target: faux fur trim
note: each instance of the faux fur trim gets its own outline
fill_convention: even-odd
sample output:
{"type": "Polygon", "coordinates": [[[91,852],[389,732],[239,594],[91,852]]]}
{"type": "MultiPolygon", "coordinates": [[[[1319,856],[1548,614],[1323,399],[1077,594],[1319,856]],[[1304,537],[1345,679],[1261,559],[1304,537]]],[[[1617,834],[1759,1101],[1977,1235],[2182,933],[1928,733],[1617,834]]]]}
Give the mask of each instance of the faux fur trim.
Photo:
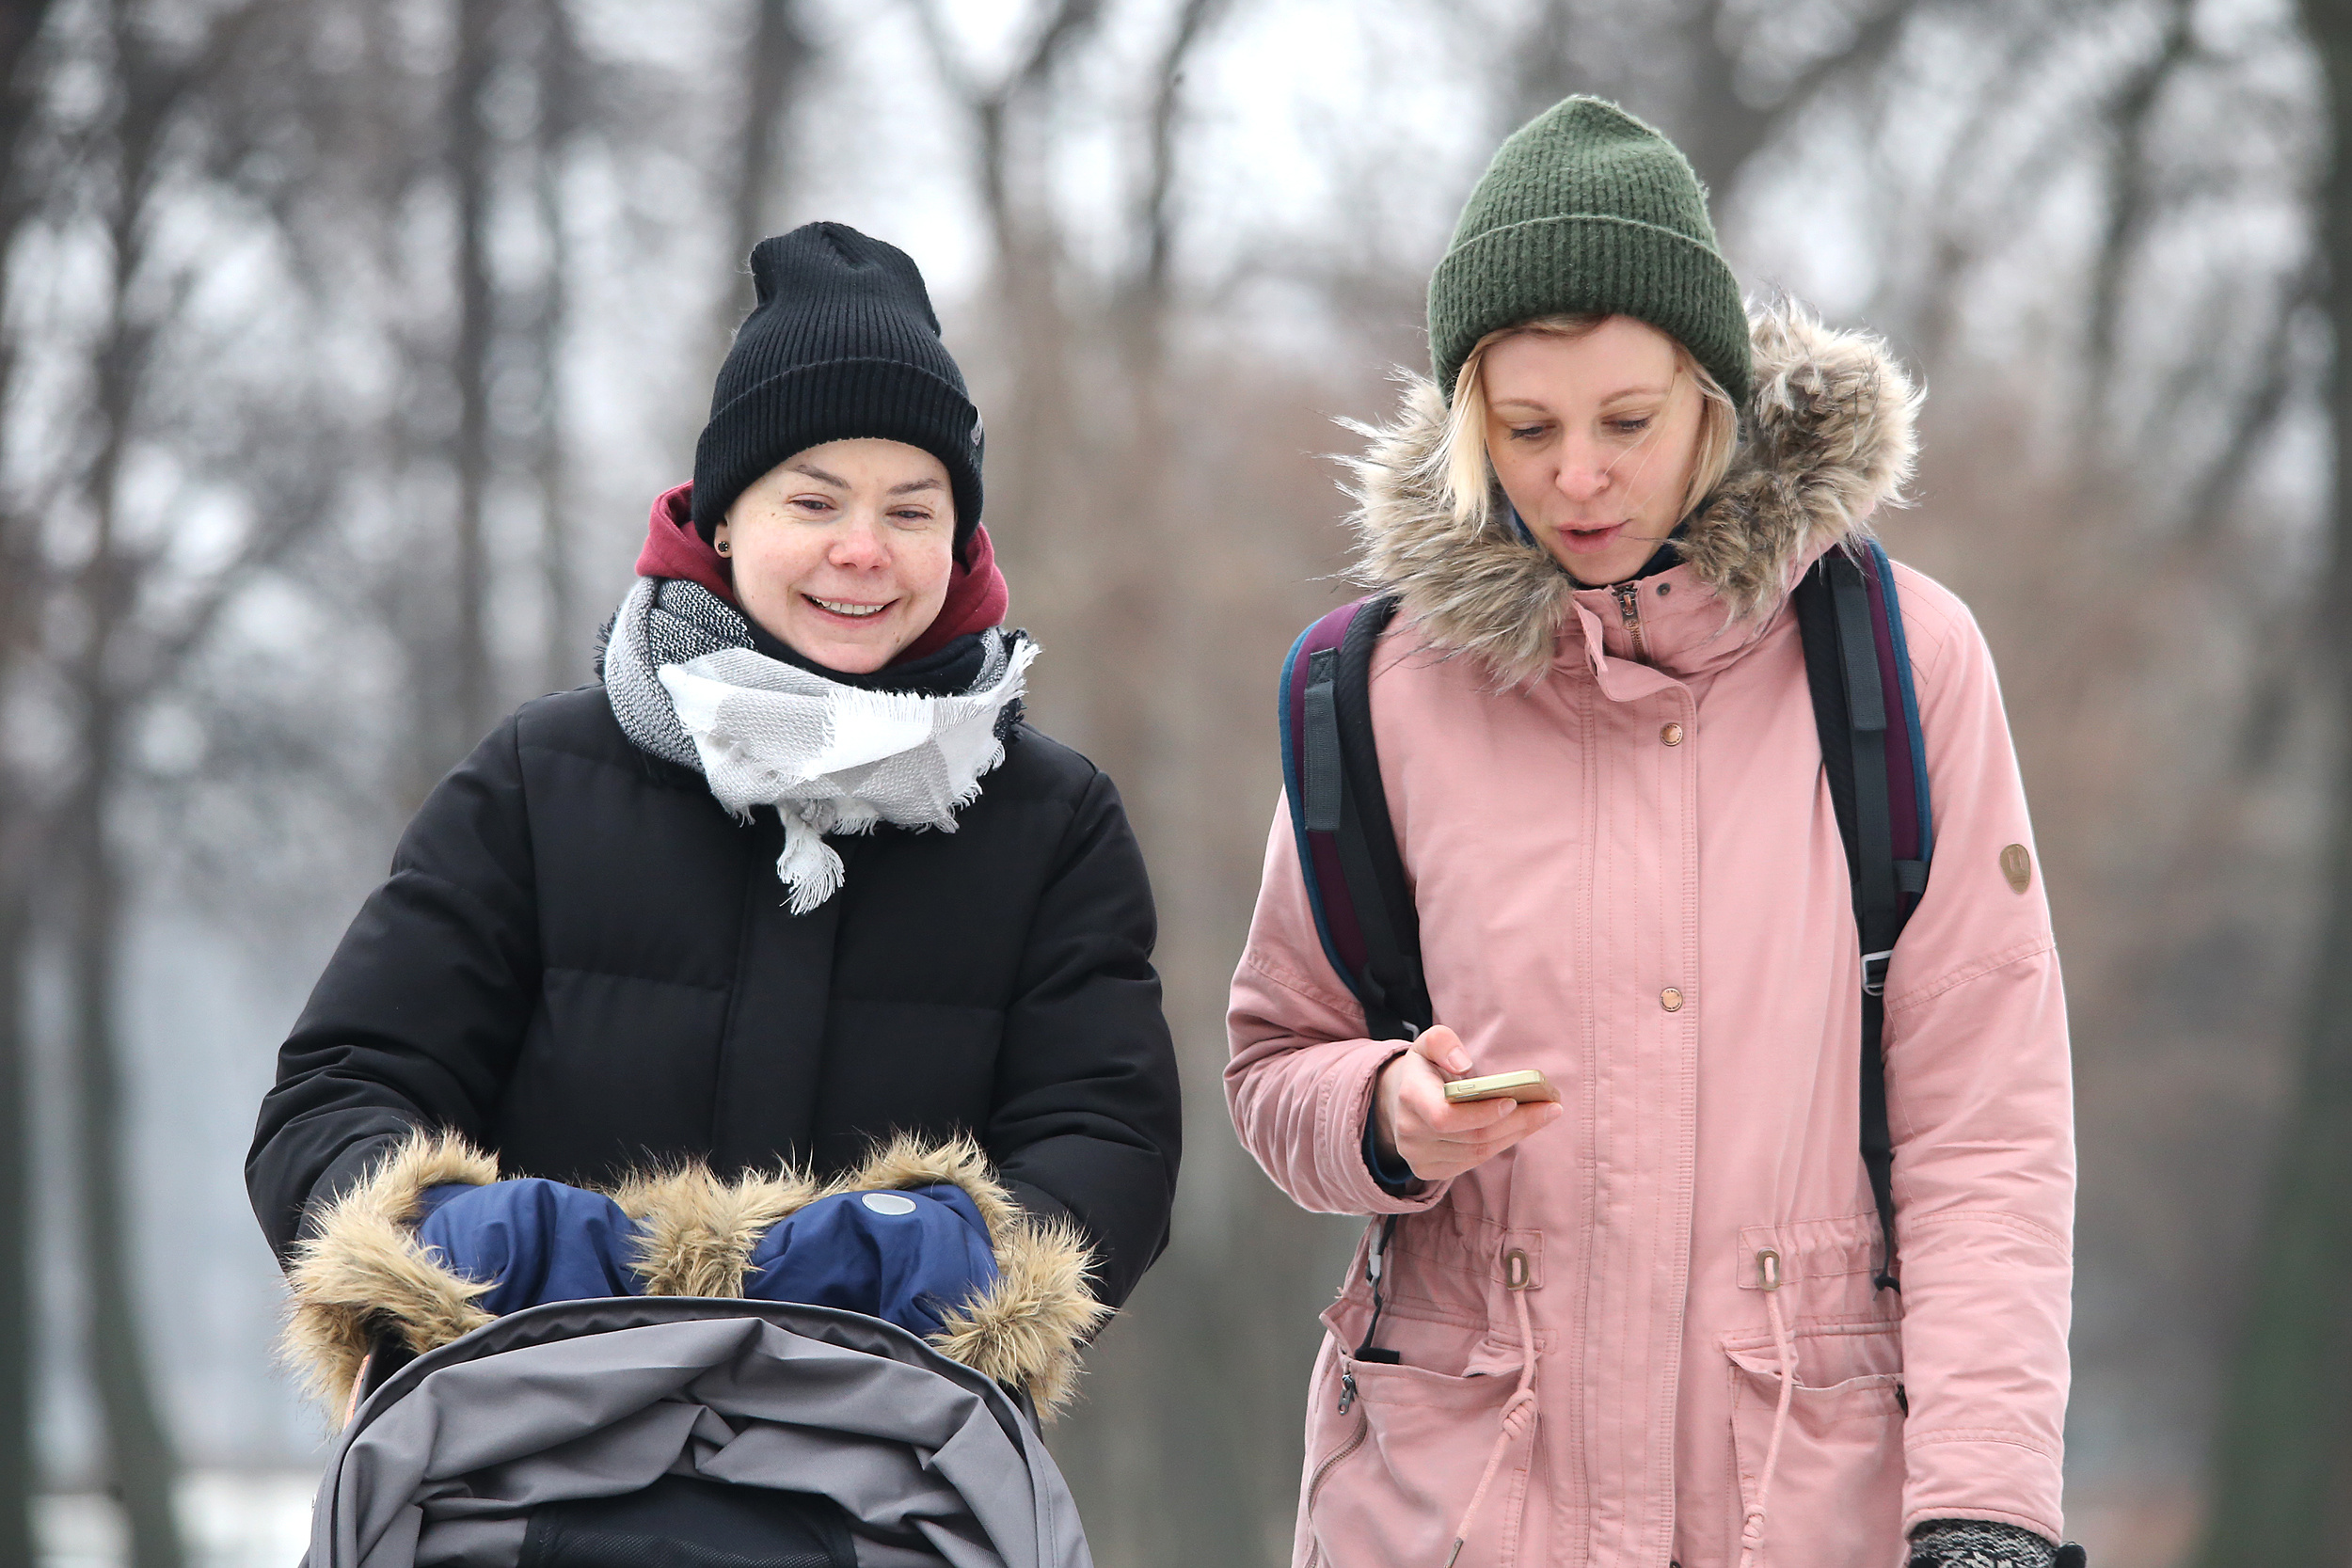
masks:
{"type": "Polygon", "coordinates": [[[482,1185],[500,1180],[496,1162],[453,1132],[430,1133],[418,1129],[391,1151],[368,1179],[343,1194],[320,1218],[314,1235],[297,1244],[288,1276],[293,1302],[280,1342],[280,1356],[302,1373],[308,1390],[331,1408],[342,1408],[378,1334],[397,1334],[418,1354],[493,1321],[472,1299],[490,1288],[453,1275],[414,1235],[421,1196],[430,1187],[452,1183],[482,1185]]]}
{"type": "MultiPolygon", "coordinates": [[[[1755,386],[1731,470],[1694,515],[1679,546],[1699,582],[1717,593],[1735,620],[1763,621],[1777,610],[1802,569],[1826,548],[1867,534],[1867,517],[1881,505],[1899,504],[1915,455],[1916,390],[1883,343],[1866,333],[1830,328],[1799,306],[1782,305],[1751,311],[1755,386]]],[[[1442,500],[1436,459],[1447,412],[1438,389],[1424,376],[1409,375],[1396,420],[1385,428],[1355,427],[1369,439],[1365,453],[1349,461],[1359,554],[1350,577],[1373,592],[1397,594],[1403,614],[1435,648],[1477,657],[1507,686],[1530,682],[1549,666],[1575,583],[1541,547],[1516,536],[1503,514],[1486,531],[1464,530],[1442,500]]]]}
{"type": "Polygon", "coordinates": [[[772,1175],[748,1174],[736,1183],[723,1182],[698,1164],[629,1178],[610,1194],[619,1207],[643,1227],[633,1262],[648,1295],[739,1298],[750,1251],[771,1226],[822,1194],[815,1182],[796,1172],[783,1169],[772,1175]]]}
{"type": "MultiPolygon", "coordinates": [[[[1088,1289],[1092,1256],[1074,1226],[1027,1215],[994,1178],[980,1148],[968,1136],[939,1146],[904,1136],[876,1147],[859,1167],[823,1183],[787,1167],[723,1181],[695,1164],[631,1176],[609,1191],[615,1203],[643,1227],[635,1263],[648,1295],[739,1297],[750,1251],[773,1224],[818,1198],[845,1193],[954,1184],[969,1195],[988,1231],[1000,1274],[993,1288],[943,1315],[945,1328],[930,1340],[943,1354],[1030,1396],[1042,1418],[1051,1420],[1075,1392],[1079,1349],[1110,1313],[1088,1289]]],[[[341,1408],[375,1334],[394,1331],[420,1354],[492,1320],[471,1299],[488,1288],[458,1277],[415,1242],[411,1229],[423,1189],[448,1181],[485,1184],[500,1180],[495,1162],[453,1134],[419,1132],[325,1215],[290,1275],[294,1301],[282,1350],[323,1401],[341,1408]]]]}

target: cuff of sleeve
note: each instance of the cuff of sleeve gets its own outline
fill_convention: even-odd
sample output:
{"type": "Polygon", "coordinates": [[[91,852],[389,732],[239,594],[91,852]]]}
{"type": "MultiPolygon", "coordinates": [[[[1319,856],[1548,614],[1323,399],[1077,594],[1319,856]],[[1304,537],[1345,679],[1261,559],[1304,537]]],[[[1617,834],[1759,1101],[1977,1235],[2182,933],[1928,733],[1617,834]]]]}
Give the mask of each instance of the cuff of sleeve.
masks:
{"type": "Polygon", "coordinates": [[[1373,1097],[1380,1070],[1407,1048],[1395,1041],[1365,1040],[1344,1048],[1344,1054],[1323,1078],[1316,1135],[1325,1175],[1346,1203],[1341,1212],[1372,1214],[1418,1212],[1434,1206],[1442,1198],[1451,1182],[1428,1181],[1408,1192],[1393,1192],[1380,1183],[1366,1158],[1364,1133],[1373,1106],[1373,1097]]]}
{"type": "Polygon", "coordinates": [[[1921,1523],[1909,1533],[1912,1549],[1909,1568],[2054,1568],[2060,1549],[2057,1543],[2035,1531],[2011,1524],[1972,1519],[1938,1519],[1921,1523]]]}
{"type": "Polygon", "coordinates": [[[1364,1161],[1375,1183],[1390,1196],[1404,1197],[1417,1195],[1422,1181],[1403,1159],[1385,1156],[1379,1150],[1376,1134],[1376,1114],[1369,1107],[1363,1124],[1362,1150],[1364,1161]]]}

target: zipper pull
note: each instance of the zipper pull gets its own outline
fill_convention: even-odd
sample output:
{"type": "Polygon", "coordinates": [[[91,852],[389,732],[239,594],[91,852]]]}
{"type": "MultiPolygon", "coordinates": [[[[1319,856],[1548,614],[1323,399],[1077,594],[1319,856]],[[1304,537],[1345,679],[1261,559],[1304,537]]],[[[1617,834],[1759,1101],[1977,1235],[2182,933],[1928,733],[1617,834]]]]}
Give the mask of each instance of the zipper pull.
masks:
{"type": "Polygon", "coordinates": [[[1358,1386],[1352,1373],[1343,1371],[1341,1380],[1343,1392],[1337,1407],[1338,1414],[1344,1416],[1350,1411],[1359,1395],[1358,1386]]]}
{"type": "Polygon", "coordinates": [[[1630,642],[1633,661],[1647,664],[1648,658],[1645,639],[1640,614],[1638,583],[1629,580],[1613,585],[1613,591],[1620,608],[1622,623],[1630,642]]]}

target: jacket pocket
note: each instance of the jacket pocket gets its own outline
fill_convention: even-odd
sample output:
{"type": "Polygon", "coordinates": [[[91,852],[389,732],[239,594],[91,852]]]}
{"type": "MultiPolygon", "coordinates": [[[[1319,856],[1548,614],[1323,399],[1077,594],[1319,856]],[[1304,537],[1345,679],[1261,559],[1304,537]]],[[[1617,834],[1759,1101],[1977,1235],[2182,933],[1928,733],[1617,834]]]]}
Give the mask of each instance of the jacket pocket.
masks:
{"type": "MultiPolygon", "coordinates": [[[[1432,1568],[1446,1561],[1454,1534],[1502,1431],[1502,1411],[1518,1385],[1518,1368],[1456,1376],[1416,1365],[1359,1362],[1327,1338],[1311,1389],[1307,1435],[1307,1464],[1295,1562],[1311,1568],[1432,1568]]],[[[1456,1568],[1497,1568],[1516,1561],[1537,1422],[1508,1441],[1470,1531],[1456,1568]]]]}
{"type": "MultiPolygon", "coordinates": [[[[1900,1508],[1904,1475],[1899,1331],[1893,1325],[1836,1325],[1795,1332],[1796,1376],[1776,1463],[1771,1468],[1761,1562],[1771,1568],[1883,1568],[1900,1558],[1900,1508]],[[1807,1369],[1826,1370],[1836,1382],[1806,1382],[1807,1369]]],[[[1747,1507],[1755,1504],[1762,1488],[1782,1386],[1782,1367],[1772,1344],[1748,1345],[1744,1337],[1727,1348],[1733,1386],[1732,1432],[1740,1510],[1731,1522],[1734,1555],[1747,1507]]]]}

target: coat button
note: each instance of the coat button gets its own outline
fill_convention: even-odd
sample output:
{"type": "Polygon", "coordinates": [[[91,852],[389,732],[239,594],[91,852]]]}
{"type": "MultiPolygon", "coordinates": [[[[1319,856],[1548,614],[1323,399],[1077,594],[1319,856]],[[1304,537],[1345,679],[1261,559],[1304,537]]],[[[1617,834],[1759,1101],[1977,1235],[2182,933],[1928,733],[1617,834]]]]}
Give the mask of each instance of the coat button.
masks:
{"type": "Polygon", "coordinates": [[[1684,1005],[1683,993],[1677,989],[1670,987],[1661,990],[1661,1006],[1668,1013],[1678,1012],[1684,1005]]]}
{"type": "Polygon", "coordinates": [[[1669,722],[1661,730],[1661,740],[1669,747],[1677,746],[1683,742],[1685,733],[1682,725],[1677,722],[1669,722]]]}

